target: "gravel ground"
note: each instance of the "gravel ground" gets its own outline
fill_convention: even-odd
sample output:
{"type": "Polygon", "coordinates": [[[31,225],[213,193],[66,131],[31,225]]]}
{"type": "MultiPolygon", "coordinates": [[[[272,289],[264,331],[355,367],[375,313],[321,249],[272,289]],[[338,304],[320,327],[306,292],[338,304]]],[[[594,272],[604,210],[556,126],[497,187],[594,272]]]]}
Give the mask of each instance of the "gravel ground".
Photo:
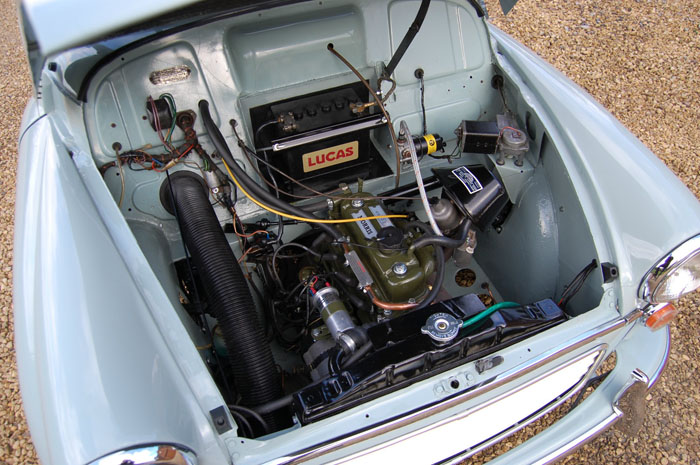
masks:
{"type": "MultiPolygon", "coordinates": [[[[495,0],[487,1],[494,23],[530,47],[592,94],[648,146],[700,197],[700,73],[700,12],[696,0],[659,1],[653,0],[627,0],[616,2],[547,0],[543,1],[522,0],[506,19],[501,13],[495,0]]],[[[667,370],[649,397],[649,411],[642,432],[632,440],[625,440],[617,431],[610,431],[566,459],[564,463],[617,464],[700,464],[700,294],[696,293],[680,302],[681,315],[671,328],[674,344],[667,370]]],[[[14,359],[11,314],[12,242],[17,133],[24,105],[31,92],[28,69],[24,60],[13,0],[0,0],[0,88],[2,92],[0,110],[5,122],[0,128],[0,301],[0,360],[0,464],[31,464],[37,462],[22,413],[14,359]]],[[[542,424],[527,429],[497,447],[478,456],[482,461],[516,443],[542,424]]]]}
{"type": "Polygon", "coordinates": [[[15,2],[11,0],[2,0],[0,4],[0,69],[0,114],[5,122],[0,127],[0,309],[0,463],[7,464],[38,463],[25,422],[17,381],[14,352],[12,317],[12,263],[13,229],[15,194],[14,190],[16,166],[18,129],[24,107],[32,91],[29,72],[19,31],[15,2]]]}

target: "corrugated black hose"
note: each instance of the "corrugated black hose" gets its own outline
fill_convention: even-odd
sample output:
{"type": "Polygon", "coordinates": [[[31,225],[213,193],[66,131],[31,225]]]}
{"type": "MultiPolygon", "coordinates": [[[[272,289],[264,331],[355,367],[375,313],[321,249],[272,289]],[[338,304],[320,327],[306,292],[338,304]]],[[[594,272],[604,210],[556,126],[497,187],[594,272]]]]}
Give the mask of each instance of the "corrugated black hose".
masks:
{"type": "MultiPolygon", "coordinates": [[[[198,271],[206,293],[211,311],[217,319],[222,332],[234,375],[236,387],[241,397],[243,405],[251,407],[267,403],[282,396],[281,381],[276,369],[271,350],[265,339],[246,280],[209,201],[207,192],[196,178],[185,176],[171,178],[172,194],[187,248],[198,271]]],[[[265,420],[273,430],[284,424],[284,417],[282,413],[265,415],[265,420]]]]}

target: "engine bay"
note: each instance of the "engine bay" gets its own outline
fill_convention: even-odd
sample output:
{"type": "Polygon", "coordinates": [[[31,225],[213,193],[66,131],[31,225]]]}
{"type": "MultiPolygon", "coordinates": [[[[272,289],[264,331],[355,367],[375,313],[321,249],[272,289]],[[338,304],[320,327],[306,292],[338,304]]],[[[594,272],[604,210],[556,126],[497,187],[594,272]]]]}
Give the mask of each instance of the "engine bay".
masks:
{"type": "MultiPolygon", "coordinates": [[[[130,50],[97,72],[90,87],[85,117],[95,163],[220,390],[242,435],[251,438],[308,425],[473,360],[486,372],[503,361],[496,352],[587,311],[600,301],[603,277],[583,211],[558,153],[537,117],[506,72],[495,65],[475,8],[449,2],[435,2],[423,25],[439,37],[418,36],[412,48],[393,47],[392,53],[365,46],[384,37],[364,27],[375,6],[348,4],[286,7],[268,14],[235,16],[130,50]],[[424,59],[444,34],[447,47],[436,56],[454,58],[454,44],[470,45],[461,61],[424,59]],[[437,30],[441,21],[451,24],[460,17],[459,28],[437,30]]],[[[392,43],[398,43],[419,8],[399,8],[400,2],[389,2],[380,13],[391,25],[392,43]]]]}

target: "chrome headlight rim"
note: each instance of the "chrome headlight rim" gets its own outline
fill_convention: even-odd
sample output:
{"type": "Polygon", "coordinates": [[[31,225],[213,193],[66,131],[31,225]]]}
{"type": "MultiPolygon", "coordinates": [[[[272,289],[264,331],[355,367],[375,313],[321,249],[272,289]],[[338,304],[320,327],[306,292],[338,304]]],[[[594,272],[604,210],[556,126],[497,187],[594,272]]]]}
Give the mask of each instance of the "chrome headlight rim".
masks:
{"type": "Polygon", "coordinates": [[[110,453],[89,463],[88,465],[120,465],[124,463],[136,465],[198,465],[196,454],[190,449],[181,445],[171,444],[148,444],[133,447],[110,453]]]}
{"type": "Polygon", "coordinates": [[[657,304],[669,302],[668,300],[657,300],[656,293],[669,276],[692,259],[700,255],[700,234],[699,234],[682,243],[661,259],[646,273],[639,287],[638,296],[642,299],[652,304],[657,304]]]}

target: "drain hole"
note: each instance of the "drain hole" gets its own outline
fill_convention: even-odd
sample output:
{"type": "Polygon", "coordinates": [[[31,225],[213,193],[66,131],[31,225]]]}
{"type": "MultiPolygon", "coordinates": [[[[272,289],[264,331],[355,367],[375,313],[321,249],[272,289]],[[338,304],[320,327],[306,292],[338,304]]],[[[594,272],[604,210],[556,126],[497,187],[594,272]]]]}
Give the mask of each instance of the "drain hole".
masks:
{"type": "Polygon", "coordinates": [[[478,297],[484,305],[488,307],[494,304],[494,300],[490,295],[486,294],[479,294],[478,297]]]}
{"type": "Polygon", "coordinates": [[[471,287],[476,281],[476,275],[474,271],[470,269],[466,268],[458,271],[455,276],[455,280],[457,284],[461,287],[471,287]]]}

